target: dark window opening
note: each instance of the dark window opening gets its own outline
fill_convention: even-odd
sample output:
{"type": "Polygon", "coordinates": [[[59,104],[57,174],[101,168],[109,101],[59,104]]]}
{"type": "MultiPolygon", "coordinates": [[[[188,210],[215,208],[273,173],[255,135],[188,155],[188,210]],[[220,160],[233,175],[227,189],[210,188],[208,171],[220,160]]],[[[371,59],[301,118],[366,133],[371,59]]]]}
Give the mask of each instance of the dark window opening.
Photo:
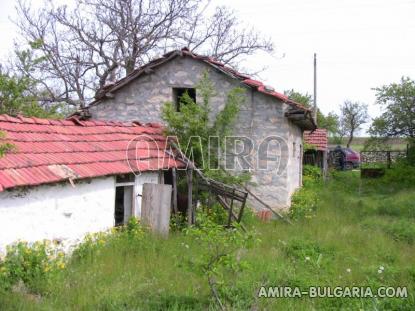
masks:
{"type": "Polygon", "coordinates": [[[115,226],[119,226],[124,224],[128,222],[129,218],[133,215],[133,200],[134,186],[120,186],[116,188],[115,201],[115,213],[114,211],[115,226]]]}
{"type": "Polygon", "coordinates": [[[184,105],[183,104],[180,99],[186,92],[195,103],[196,101],[196,89],[194,88],[173,88],[173,96],[174,102],[176,106],[176,110],[179,111],[180,111],[180,105],[184,105]]]}
{"type": "Polygon", "coordinates": [[[125,175],[120,175],[116,176],[116,183],[121,183],[134,182],[135,178],[135,175],[133,174],[123,174],[125,175]]]}
{"type": "Polygon", "coordinates": [[[168,170],[164,171],[164,184],[172,185],[173,183],[173,176],[171,168],[170,170],[168,170]]]}

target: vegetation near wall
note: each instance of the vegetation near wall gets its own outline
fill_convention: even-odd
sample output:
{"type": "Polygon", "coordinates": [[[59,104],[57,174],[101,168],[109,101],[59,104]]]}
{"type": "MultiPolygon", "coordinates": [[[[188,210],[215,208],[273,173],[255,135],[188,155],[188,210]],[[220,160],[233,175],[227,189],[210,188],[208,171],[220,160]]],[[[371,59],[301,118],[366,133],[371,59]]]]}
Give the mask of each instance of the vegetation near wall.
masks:
{"type": "Polygon", "coordinates": [[[323,183],[321,169],[318,167],[310,165],[303,165],[303,187],[297,190],[293,195],[291,199],[291,206],[289,211],[289,215],[291,219],[297,220],[305,218],[310,218],[315,216],[319,198],[318,195],[318,191],[320,190],[323,183]]]}
{"type": "Polygon", "coordinates": [[[178,137],[178,142],[181,149],[189,159],[193,161],[197,167],[208,177],[227,183],[236,184],[240,184],[250,179],[250,174],[246,173],[233,174],[231,175],[219,168],[223,165],[224,161],[223,155],[225,150],[226,138],[232,135],[234,126],[241,106],[244,100],[244,90],[241,88],[235,88],[227,94],[225,106],[217,114],[213,120],[209,120],[211,109],[210,102],[215,93],[212,82],[209,79],[208,73],[204,72],[203,76],[197,86],[197,91],[200,95],[200,99],[197,104],[186,92],[179,100],[180,109],[179,113],[173,103],[167,103],[163,108],[162,115],[163,119],[167,124],[167,135],[178,137]]]}
{"type": "MultiPolygon", "coordinates": [[[[358,172],[335,172],[323,187],[318,171],[311,167],[305,167],[304,188],[317,193],[313,212],[295,212],[293,224],[277,221],[262,223],[249,213],[245,214],[243,222],[248,229],[248,235],[237,229],[225,230],[215,222],[221,218],[220,211],[203,213],[198,225],[185,230],[176,229],[167,240],[151,235],[134,220],[125,227],[109,232],[90,236],[74,251],[73,256],[62,259],[63,269],[57,262],[47,275],[43,272],[50,259],[45,259],[43,246],[38,246],[39,252],[26,246],[15,247],[10,256],[0,262],[0,299],[2,310],[62,310],[97,310],[205,310],[209,309],[246,310],[254,309],[317,310],[413,310],[415,306],[415,224],[415,174],[414,167],[401,163],[393,169],[387,170],[385,176],[375,180],[361,180],[358,172]],[[260,286],[297,286],[301,289],[317,286],[370,286],[374,290],[381,286],[407,286],[407,298],[290,298],[265,299],[257,297],[260,286]],[[11,268],[16,270],[10,275],[11,268]]],[[[293,199],[295,205],[302,211],[302,203],[311,201],[293,199]]]]}

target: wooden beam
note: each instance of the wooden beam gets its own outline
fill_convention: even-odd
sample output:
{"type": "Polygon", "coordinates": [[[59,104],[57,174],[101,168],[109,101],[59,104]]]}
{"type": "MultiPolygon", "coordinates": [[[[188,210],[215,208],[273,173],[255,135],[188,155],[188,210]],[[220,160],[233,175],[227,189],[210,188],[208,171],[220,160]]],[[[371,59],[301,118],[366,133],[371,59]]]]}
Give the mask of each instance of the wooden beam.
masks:
{"type": "Polygon", "coordinates": [[[178,213],[177,198],[177,172],[176,168],[172,168],[172,204],[174,213],[178,213]]]}
{"type": "Polygon", "coordinates": [[[189,226],[193,224],[193,212],[192,193],[193,175],[193,171],[192,169],[188,169],[186,172],[187,176],[188,194],[188,201],[187,212],[188,224],[189,226]]]}
{"type": "Polygon", "coordinates": [[[247,197],[248,197],[248,193],[246,193],[245,198],[246,199],[242,202],[242,206],[241,206],[237,222],[240,223],[242,219],[243,214],[246,203],[247,197]]]}
{"type": "MultiPolygon", "coordinates": [[[[216,196],[218,201],[224,208],[224,209],[229,211],[230,213],[231,218],[233,218],[236,222],[238,221],[238,217],[234,214],[229,205],[221,196],[218,195],[216,196]]],[[[239,223],[240,227],[246,232],[247,231],[245,227],[244,227],[242,223],[239,223]]]]}
{"type": "MultiPolygon", "coordinates": [[[[228,225],[229,228],[231,226],[233,211],[233,205],[234,201],[235,200],[231,199],[231,203],[229,209],[228,225]]],[[[236,219],[238,222],[239,217],[236,219]]],[[[234,191],[233,192],[234,194],[234,191]]]]}

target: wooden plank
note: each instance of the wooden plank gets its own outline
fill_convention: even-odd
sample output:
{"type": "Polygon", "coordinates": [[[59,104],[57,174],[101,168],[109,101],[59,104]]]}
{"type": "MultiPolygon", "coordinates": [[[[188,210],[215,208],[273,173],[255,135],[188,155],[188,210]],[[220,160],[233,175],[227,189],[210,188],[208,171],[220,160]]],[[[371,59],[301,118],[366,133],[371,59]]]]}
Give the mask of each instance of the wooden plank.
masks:
{"type": "Polygon", "coordinates": [[[148,227],[154,232],[164,236],[168,236],[170,222],[171,202],[172,186],[163,184],[155,184],[145,183],[143,186],[141,219],[143,224],[148,227]]]}
{"type": "MultiPolygon", "coordinates": [[[[233,211],[233,205],[234,201],[232,198],[229,209],[228,226],[230,227],[231,226],[233,211]]],[[[236,220],[238,221],[239,216],[236,220]]]]}
{"type": "Polygon", "coordinates": [[[246,193],[245,199],[243,203],[242,201],[242,207],[241,205],[240,211],[238,216],[238,220],[237,220],[239,224],[241,222],[244,210],[246,204],[247,196],[248,198],[248,193],[246,193]]]}
{"type": "MultiPolygon", "coordinates": [[[[230,215],[236,222],[238,219],[238,218],[230,209],[230,207],[222,197],[218,196],[217,195],[217,199],[220,204],[225,208],[223,209],[230,211],[230,215]]],[[[240,227],[245,231],[246,231],[246,229],[241,222],[240,224],[239,222],[240,227]]]]}
{"type": "Polygon", "coordinates": [[[174,213],[178,213],[177,196],[177,172],[176,168],[172,168],[172,204],[174,213]]]}
{"type": "Polygon", "coordinates": [[[188,224],[189,226],[193,224],[193,212],[192,193],[193,175],[193,171],[192,169],[188,169],[186,172],[187,177],[188,193],[188,201],[187,212],[188,224]]]}

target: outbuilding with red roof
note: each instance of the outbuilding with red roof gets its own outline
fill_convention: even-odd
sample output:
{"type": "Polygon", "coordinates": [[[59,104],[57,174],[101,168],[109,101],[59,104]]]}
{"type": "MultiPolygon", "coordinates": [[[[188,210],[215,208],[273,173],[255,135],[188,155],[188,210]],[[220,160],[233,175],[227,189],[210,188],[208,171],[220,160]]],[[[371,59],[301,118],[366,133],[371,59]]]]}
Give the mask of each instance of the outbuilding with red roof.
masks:
{"type": "Polygon", "coordinates": [[[182,168],[186,165],[166,151],[167,142],[161,126],[156,124],[142,124],[138,122],[102,121],[94,120],[82,121],[75,117],[67,120],[54,120],[0,115],[0,131],[6,135],[1,139],[0,144],[8,143],[12,145],[12,149],[0,158],[0,249],[18,239],[33,241],[44,239],[72,240],[81,238],[85,233],[100,231],[125,222],[131,215],[140,216],[141,210],[141,194],[144,183],[164,183],[164,174],[173,168],[182,168]]]}
{"type": "Polygon", "coordinates": [[[305,146],[303,163],[320,167],[324,176],[325,176],[327,172],[328,162],[328,133],[326,129],[319,128],[312,131],[304,131],[304,140],[305,146]]]}

